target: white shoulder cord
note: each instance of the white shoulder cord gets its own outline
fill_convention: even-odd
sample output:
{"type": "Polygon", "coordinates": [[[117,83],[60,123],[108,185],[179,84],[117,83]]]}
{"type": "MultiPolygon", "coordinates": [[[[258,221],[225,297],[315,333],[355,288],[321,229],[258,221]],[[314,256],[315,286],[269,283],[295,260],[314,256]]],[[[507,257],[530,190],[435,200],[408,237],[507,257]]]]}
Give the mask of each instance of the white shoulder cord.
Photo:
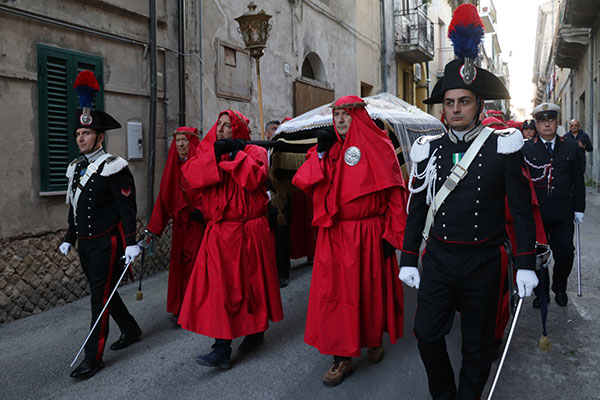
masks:
{"type": "Polygon", "coordinates": [[[409,178],[408,187],[410,193],[407,203],[407,214],[409,207],[412,194],[420,193],[427,188],[426,203],[429,206],[435,197],[435,182],[437,178],[437,167],[436,162],[437,158],[436,154],[439,149],[435,149],[422,173],[418,173],[417,162],[412,162],[411,171],[409,178]],[[412,187],[415,179],[421,179],[424,181],[422,185],[417,188],[412,187]]]}

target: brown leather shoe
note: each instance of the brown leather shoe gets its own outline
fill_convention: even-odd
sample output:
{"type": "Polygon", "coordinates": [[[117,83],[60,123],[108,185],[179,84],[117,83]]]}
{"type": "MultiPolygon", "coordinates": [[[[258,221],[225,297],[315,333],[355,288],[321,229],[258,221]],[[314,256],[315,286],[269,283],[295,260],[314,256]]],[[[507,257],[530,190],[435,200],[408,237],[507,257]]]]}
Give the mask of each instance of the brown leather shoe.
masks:
{"type": "Polygon", "coordinates": [[[352,360],[345,360],[343,361],[334,362],[332,366],[326,373],[323,378],[323,383],[329,386],[335,386],[341,384],[345,378],[353,373],[352,364],[352,360]]]}
{"type": "Polygon", "coordinates": [[[379,346],[377,347],[372,347],[368,348],[367,356],[367,360],[372,363],[378,363],[383,359],[384,355],[384,350],[383,346],[379,346]]]}

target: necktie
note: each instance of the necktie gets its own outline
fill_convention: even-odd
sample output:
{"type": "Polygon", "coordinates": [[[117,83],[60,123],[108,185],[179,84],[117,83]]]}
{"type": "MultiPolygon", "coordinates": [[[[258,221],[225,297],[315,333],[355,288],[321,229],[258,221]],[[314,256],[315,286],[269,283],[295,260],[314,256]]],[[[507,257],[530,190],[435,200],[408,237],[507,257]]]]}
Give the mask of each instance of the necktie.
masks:
{"type": "Polygon", "coordinates": [[[549,155],[552,156],[553,154],[552,143],[550,142],[546,142],[545,145],[547,147],[549,155]]]}

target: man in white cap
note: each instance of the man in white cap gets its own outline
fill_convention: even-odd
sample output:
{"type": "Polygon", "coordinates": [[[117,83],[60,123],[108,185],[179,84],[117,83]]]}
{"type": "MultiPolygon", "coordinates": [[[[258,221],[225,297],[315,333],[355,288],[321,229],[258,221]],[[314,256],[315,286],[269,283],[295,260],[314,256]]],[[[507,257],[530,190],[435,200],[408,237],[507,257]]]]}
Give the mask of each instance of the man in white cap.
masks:
{"type": "MultiPolygon", "coordinates": [[[[584,165],[577,142],[557,135],[558,119],[560,107],[551,103],[543,103],[534,108],[532,114],[535,118],[538,136],[526,142],[522,150],[527,162],[539,203],[545,231],[555,261],[553,270],[552,289],[555,294],[555,301],[560,306],[566,306],[568,301],[566,292],[567,280],[572,269],[574,254],[573,240],[574,230],[573,220],[580,224],[583,220],[585,205],[584,165]]],[[[532,306],[539,308],[541,304],[540,296],[544,295],[549,297],[549,293],[537,292],[532,306]]]]}

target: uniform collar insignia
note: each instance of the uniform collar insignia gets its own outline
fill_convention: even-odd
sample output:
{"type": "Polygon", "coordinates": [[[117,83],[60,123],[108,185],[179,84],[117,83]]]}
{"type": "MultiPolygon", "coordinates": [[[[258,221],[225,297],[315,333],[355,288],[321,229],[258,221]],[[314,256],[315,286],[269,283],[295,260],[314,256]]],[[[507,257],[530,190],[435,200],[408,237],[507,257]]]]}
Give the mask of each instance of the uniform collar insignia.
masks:
{"type": "Polygon", "coordinates": [[[458,138],[455,134],[451,128],[449,129],[448,130],[448,137],[451,141],[451,142],[455,144],[458,143],[458,138]]]}
{"type": "Polygon", "coordinates": [[[483,125],[482,124],[478,124],[477,126],[473,128],[473,130],[467,133],[464,138],[465,142],[469,142],[473,140],[476,136],[477,137],[482,130],[483,129],[483,125]]]}
{"type": "MultiPolygon", "coordinates": [[[[469,142],[473,140],[481,131],[483,129],[483,125],[479,124],[473,128],[468,132],[464,135],[463,140],[468,143],[469,142]]],[[[448,130],[448,136],[451,141],[455,144],[459,142],[458,136],[455,134],[452,128],[451,128],[449,129],[448,130]]]]}

